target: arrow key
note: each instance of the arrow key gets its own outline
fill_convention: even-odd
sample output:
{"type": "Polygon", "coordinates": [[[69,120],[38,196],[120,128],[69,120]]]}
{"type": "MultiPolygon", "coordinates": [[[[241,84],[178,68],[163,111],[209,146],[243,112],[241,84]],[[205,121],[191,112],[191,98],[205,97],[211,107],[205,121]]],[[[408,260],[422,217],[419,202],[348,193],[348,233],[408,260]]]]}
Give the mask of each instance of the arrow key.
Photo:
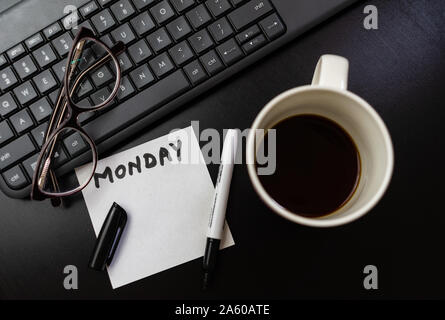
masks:
{"type": "Polygon", "coordinates": [[[244,56],[244,54],[233,38],[232,38],[216,48],[219,54],[223,60],[226,65],[230,65],[240,59],[244,56]]]}
{"type": "Polygon", "coordinates": [[[276,38],[285,32],[285,28],[283,24],[277,15],[278,14],[272,14],[260,22],[260,25],[270,40],[272,40],[276,38]]]}

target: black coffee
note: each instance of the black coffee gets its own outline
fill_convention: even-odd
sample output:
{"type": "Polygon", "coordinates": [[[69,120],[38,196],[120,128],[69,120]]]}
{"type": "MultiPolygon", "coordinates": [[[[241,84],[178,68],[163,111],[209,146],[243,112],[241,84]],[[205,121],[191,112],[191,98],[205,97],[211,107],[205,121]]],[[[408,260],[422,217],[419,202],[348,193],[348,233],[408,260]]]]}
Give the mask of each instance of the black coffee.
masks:
{"type": "MultiPolygon", "coordinates": [[[[308,217],[319,217],[332,213],[342,207],[354,193],[360,177],[360,157],[354,142],[346,131],[334,122],[324,117],[313,115],[302,115],[288,118],[280,122],[273,127],[276,131],[276,172],[271,175],[258,175],[261,183],[270,196],[282,206],[295,213],[308,217]]],[[[262,142],[267,150],[270,143],[267,133],[262,142]]]]}

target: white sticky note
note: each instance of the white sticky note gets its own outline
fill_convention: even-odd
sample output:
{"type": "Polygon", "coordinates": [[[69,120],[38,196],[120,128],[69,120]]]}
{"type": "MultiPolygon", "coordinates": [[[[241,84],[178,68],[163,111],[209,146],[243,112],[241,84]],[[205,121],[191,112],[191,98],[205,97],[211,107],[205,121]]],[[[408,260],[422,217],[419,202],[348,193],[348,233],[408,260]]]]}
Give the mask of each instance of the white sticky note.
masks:
{"type": "MultiPolygon", "coordinates": [[[[113,289],[203,256],[206,242],[206,233],[214,192],[214,187],[192,127],[188,127],[175,133],[181,142],[181,160],[178,160],[177,153],[170,143],[178,147],[171,135],[161,137],[99,161],[95,173],[111,172],[113,183],[109,176],[93,179],[83,191],[83,194],[95,232],[97,236],[108,212],[114,202],[118,203],[128,214],[128,221],[112,263],[107,269],[113,289]],[[130,176],[128,162],[137,164],[138,157],[142,165],[134,167],[130,176]],[[161,148],[164,156],[164,162],[161,166],[160,155],[161,148]],[[171,160],[166,157],[166,149],[171,160]],[[153,167],[153,157],[157,163],[153,167]]],[[[91,163],[75,170],[79,181],[83,181],[89,175],[91,163]]],[[[234,245],[234,240],[226,223],[224,239],[221,248],[234,245]]]]}

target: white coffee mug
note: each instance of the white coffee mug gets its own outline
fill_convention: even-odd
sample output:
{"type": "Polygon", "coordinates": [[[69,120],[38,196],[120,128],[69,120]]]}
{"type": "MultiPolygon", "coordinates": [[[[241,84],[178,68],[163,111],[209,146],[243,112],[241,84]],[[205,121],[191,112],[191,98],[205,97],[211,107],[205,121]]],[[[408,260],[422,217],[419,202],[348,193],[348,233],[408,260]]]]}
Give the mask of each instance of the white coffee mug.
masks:
{"type": "Polygon", "coordinates": [[[390,182],[393,170],[394,158],[392,142],[386,126],[378,114],[367,102],[347,90],[349,64],[347,58],[331,55],[324,55],[319,60],[313,78],[312,85],[299,87],[285,92],[276,97],[265,106],[255,119],[247,139],[246,159],[249,176],[256,191],[264,202],[276,213],[291,221],[304,225],[316,227],[330,227],[342,225],[356,220],[372,209],[382,197],[390,182]],[[278,203],[266,192],[259,179],[255,164],[255,154],[260,143],[256,139],[256,129],[269,129],[282,120],[292,116],[304,114],[318,115],[332,120],[341,126],[353,139],[358,149],[361,160],[361,174],[359,183],[353,195],[346,204],[332,214],[317,218],[311,218],[300,215],[296,212],[292,212],[278,203]]]}

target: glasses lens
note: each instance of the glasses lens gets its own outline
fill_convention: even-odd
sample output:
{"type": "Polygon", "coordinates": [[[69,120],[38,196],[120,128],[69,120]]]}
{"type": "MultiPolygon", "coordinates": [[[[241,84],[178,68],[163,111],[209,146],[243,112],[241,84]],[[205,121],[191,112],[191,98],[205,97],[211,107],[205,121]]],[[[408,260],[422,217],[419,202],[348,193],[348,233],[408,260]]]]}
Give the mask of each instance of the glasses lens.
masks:
{"type": "Polygon", "coordinates": [[[75,175],[64,172],[63,176],[59,168],[68,161],[70,155],[82,158],[82,163],[92,163],[95,159],[92,147],[89,142],[88,138],[79,131],[75,129],[70,128],[61,130],[58,135],[54,137],[42,151],[42,160],[39,165],[36,183],[41,191],[48,194],[53,194],[77,192],[87,185],[93,174],[93,165],[87,165],[86,168],[91,168],[91,173],[88,169],[83,171],[85,173],[81,178],[76,179],[75,175]]]}
{"type": "Polygon", "coordinates": [[[69,61],[72,74],[69,81],[68,86],[71,96],[73,102],[79,107],[87,109],[92,109],[104,106],[104,102],[108,104],[112,101],[112,93],[117,84],[116,72],[117,68],[106,47],[96,41],[87,39],[88,40],[81,40],[74,49],[69,61]]]}

